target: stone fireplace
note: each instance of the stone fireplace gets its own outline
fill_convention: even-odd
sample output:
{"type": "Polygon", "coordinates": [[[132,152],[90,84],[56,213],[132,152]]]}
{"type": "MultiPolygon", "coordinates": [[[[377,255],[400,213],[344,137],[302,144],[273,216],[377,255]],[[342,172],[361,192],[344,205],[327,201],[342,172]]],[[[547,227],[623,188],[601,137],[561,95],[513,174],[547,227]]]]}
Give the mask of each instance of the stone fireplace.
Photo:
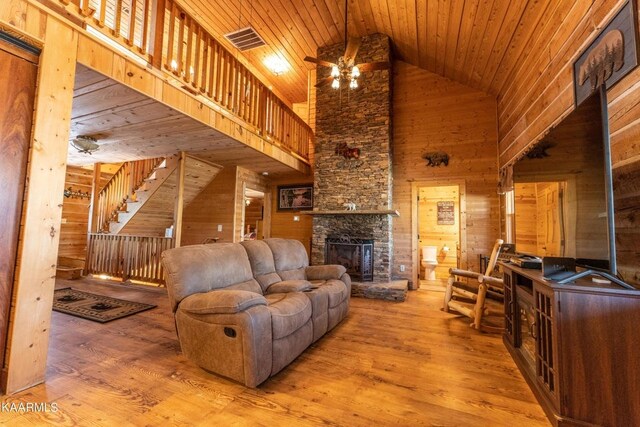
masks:
{"type": "MultiPolygon", "coordinates": [[[[391,106],[391,90],[392,74],[391,70],[364,72],[359,80],[360,89],[353,91],[344,86],[339,90],[332,89],[330,84],[318,88],[316,95],[316,134],[314,180],[314,209],[312,251],[312,263],[325,264],[327,251],[325,244],[328,238],[346,236],[351,239],[373,239],[373,278],[378,281],[390,280],[393,249],[392,230],[392,217],[387,213],[392,209],[391,106]],[[344,149],[359,150],[359,157],[348,157],[344,149]],[[346,203],[355,203],[356,211],[346,211],[346,203]]],[[[355,63],[391,61],[390,41],[387,35],[375,34],[363,38],[355,63]]],[[[344,44],[340,44],[318,49],[318,58],[334,62],[344,53],[344,44]]],[[[330,68],[318,67],[317,81],[329,76],[330,68]]]]}
{"type": "Polygon", "coordinates": [[[328,237],[325,241],[325,262],[328,264],[337,264],[345,266],[347,272],[353,280],[366,281],[373,281],[373,259],[374,239],[368,239],[351,238],[347,236],[339,236],[337,237],[328,237]]]}

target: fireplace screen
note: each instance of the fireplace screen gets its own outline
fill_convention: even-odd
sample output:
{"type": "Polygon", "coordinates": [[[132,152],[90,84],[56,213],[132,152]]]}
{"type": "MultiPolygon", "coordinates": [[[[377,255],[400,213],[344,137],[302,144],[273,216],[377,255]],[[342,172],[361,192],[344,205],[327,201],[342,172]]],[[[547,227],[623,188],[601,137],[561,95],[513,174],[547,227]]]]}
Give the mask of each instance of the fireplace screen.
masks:
{"type": "Polygon", "coordinates": [[[366,281],[373,281],[373,239],[364,239],[341,236],[342,237],[328,237],[325,241],[325,264],[341,264],[347,269],[347,273],[355,280],[366,281]]]}

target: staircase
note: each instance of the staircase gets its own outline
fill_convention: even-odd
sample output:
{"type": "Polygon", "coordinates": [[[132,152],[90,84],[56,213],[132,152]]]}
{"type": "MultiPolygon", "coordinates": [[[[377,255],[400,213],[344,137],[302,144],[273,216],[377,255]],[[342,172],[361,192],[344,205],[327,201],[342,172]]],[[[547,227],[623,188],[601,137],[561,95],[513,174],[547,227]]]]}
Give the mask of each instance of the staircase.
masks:
{"type": "MultiPolygon", "coordinates": [[[[141,236],[164,236],[164,230],[172,225],[178,172],[179,154],[163,158],[150,159],[124,163],[105,186],[98,196],[98,232],[105,234],[125,234],[141,236]]],[[[185,160],[185,182],[184,203],[185,207],[213,180],[222,167],[188,155],[185,160]]]]}

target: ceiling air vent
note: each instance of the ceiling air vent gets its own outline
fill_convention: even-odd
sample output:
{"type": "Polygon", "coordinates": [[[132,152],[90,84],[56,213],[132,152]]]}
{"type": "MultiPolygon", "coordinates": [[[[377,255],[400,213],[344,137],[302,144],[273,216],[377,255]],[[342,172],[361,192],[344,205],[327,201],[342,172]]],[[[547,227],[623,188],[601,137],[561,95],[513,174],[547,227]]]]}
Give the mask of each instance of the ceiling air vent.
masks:
{"type": "Polygon", "coordinates": [[[228,40],[237,48],[241,51],[245,51],[262,46],[266,44],[256,31],[252,27],[248,27],[223,35],[228,40]]]}

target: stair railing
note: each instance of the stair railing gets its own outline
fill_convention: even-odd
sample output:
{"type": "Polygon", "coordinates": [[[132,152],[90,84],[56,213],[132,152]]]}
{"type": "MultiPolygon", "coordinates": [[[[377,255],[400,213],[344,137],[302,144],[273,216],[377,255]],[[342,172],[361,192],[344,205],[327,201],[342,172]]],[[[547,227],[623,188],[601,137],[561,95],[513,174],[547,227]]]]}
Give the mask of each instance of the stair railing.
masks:
{"type": "Polygon", "coordinates": [[[135,197],[135,192],[143,185],[145,181],[165,159],[163,158],[153,158],[142,160],[125,162],[115,173],[100,192],[98,196],[97,209],[97,217],[98,231],[102,233],[108,233],[111,221],[117,221],[118,214],[126,205],[127,201],[135,197]]]}

